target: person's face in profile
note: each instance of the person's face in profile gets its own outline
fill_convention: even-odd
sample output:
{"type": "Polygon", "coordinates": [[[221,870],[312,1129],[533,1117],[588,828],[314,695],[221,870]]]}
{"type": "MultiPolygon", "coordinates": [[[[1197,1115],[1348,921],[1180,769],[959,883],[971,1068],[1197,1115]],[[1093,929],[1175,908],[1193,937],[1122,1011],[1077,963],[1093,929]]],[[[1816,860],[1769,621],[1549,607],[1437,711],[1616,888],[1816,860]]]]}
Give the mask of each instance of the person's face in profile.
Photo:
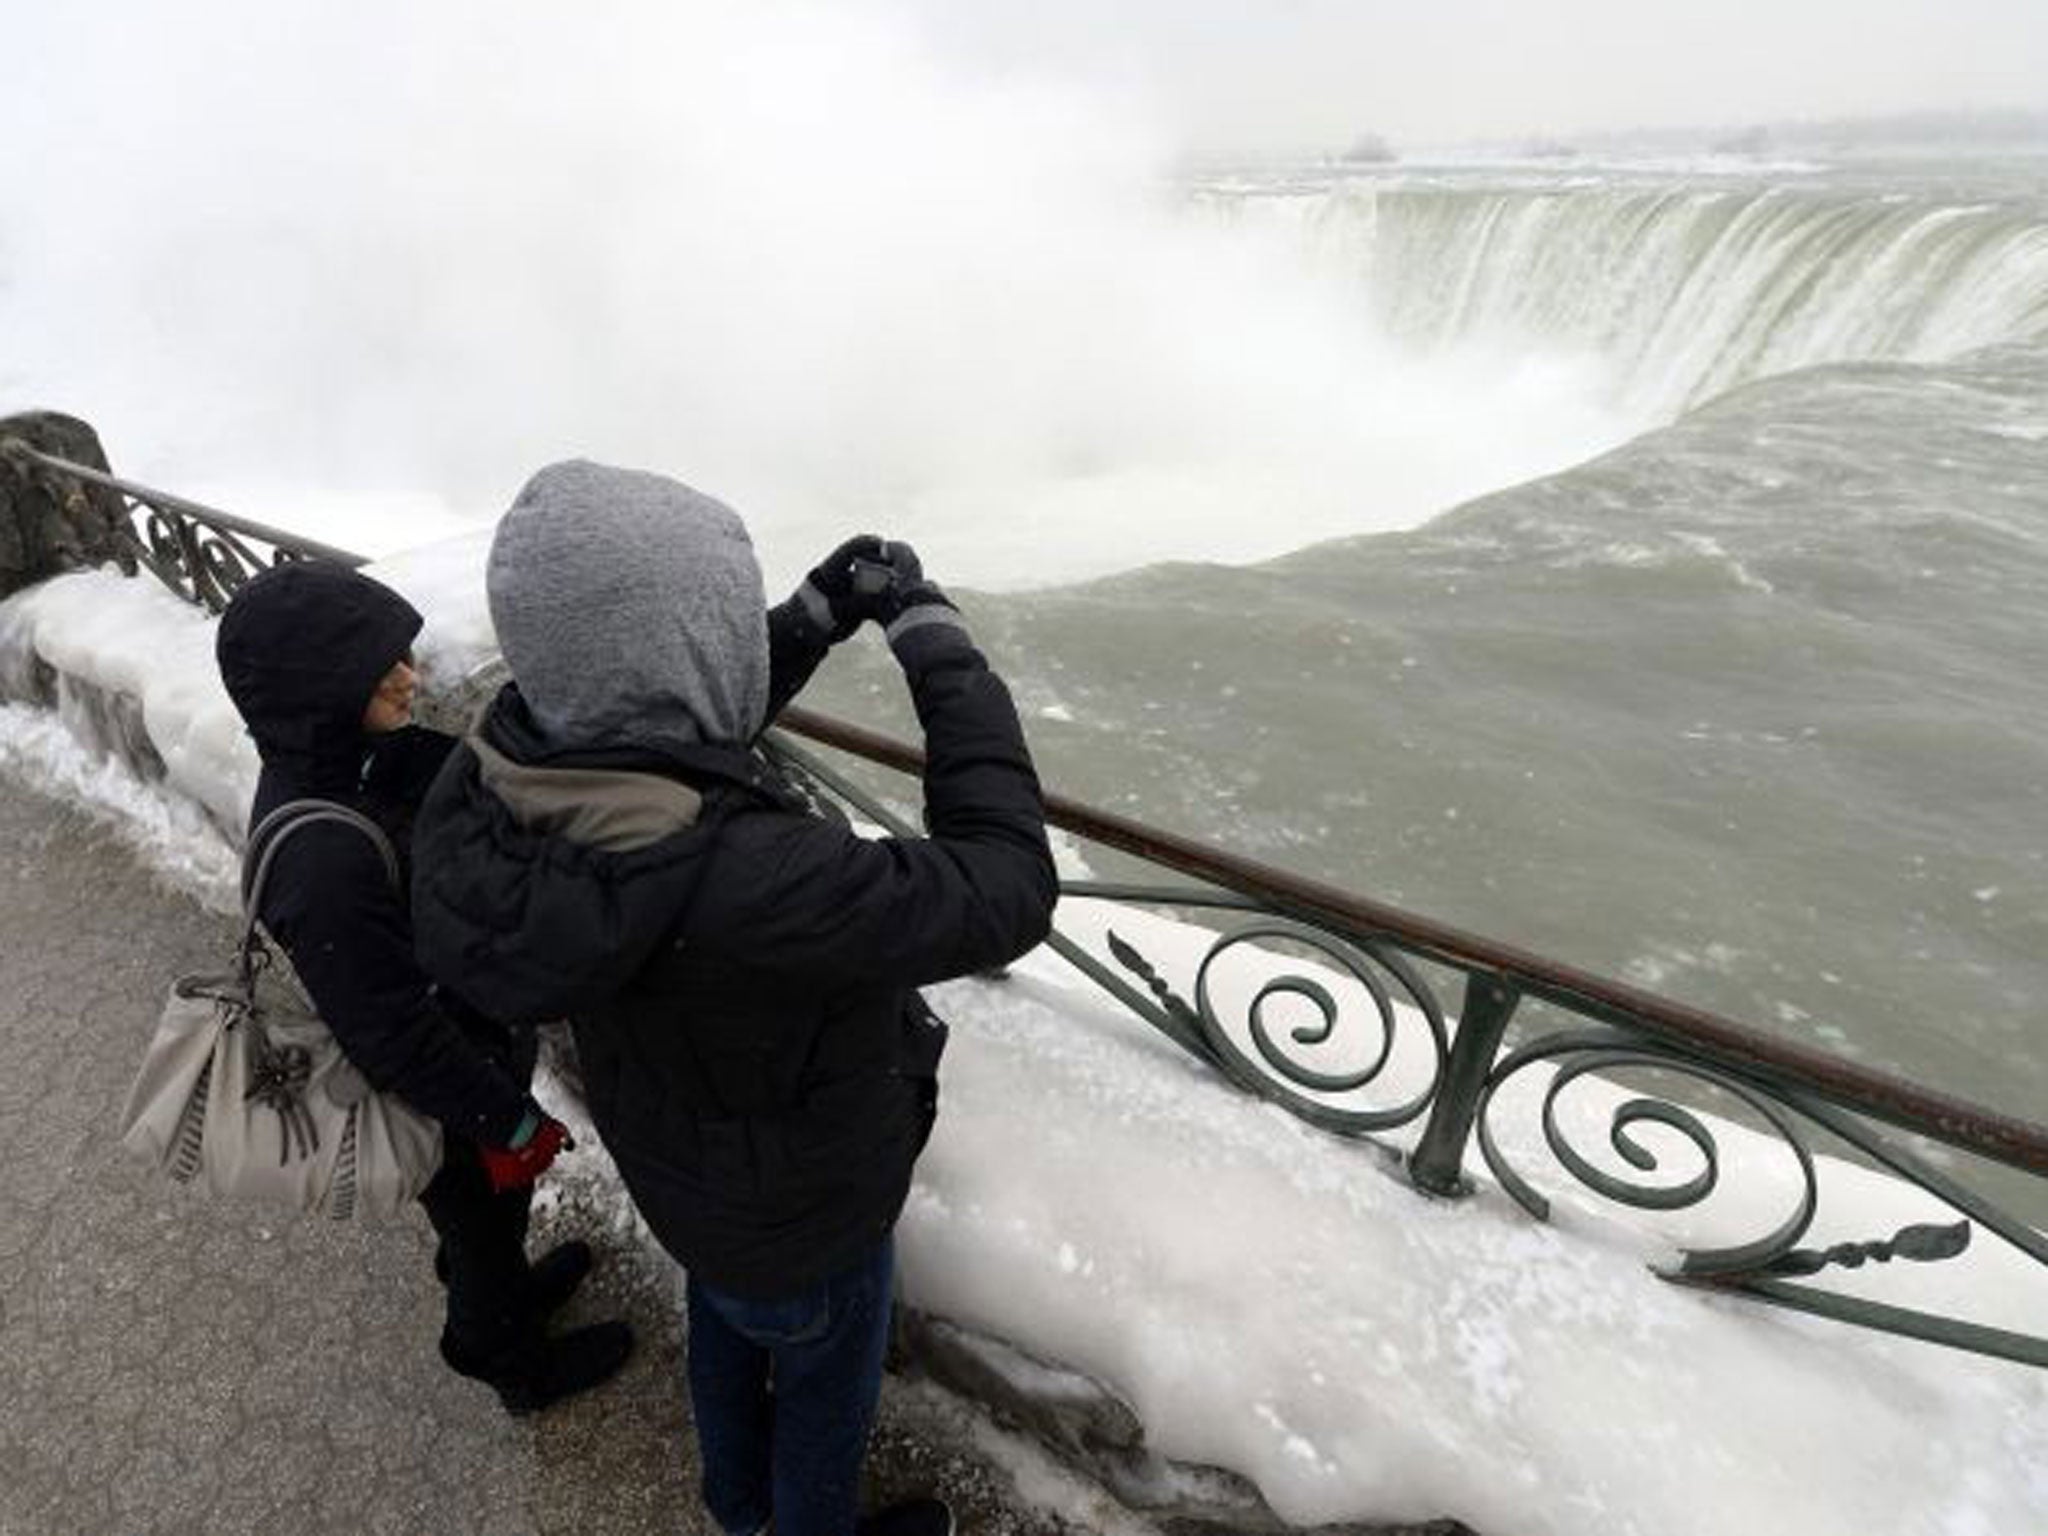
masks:
{"type": "Polygon", "coordinates": [[[379,682],[365,709],[362,722],[365,732],[380,734],[397,730],[410,723],[417,680],[417,674],[409,654],[395,663],[379,682]]]}

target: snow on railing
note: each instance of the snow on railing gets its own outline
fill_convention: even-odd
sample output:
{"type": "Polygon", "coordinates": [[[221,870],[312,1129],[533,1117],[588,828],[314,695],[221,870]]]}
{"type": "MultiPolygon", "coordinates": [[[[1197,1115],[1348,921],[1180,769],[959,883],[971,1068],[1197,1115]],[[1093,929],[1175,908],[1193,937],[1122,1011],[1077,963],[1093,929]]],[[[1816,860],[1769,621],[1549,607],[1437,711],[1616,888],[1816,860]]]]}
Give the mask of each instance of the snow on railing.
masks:
{"type": "MultiPolygon", "coordinates": [[[[1530,1082],[1539,1093],[1542,1138],[1559,1165],[1594,1197],[1635,1209],[1674,1213],[1702,1205],[1721,1183],[1725,1139],[1747,1158],[1761,1139],[1720,1110],[1739,1105],[1797,1169],[1787,1215],[1773,1231],[1741,1241],[1686,1248],[1656,1271],[1668,1280],[1747,1296],[1851,1324],[2047,1368],[2048,1339],[1862,1293],[1795,1282],[1831,1270],[1957,1258],[1981,1227],[2036,1267],[2048,1292],[2048,1236],[1934,1164],[1948,1148],[2019,1172],[2048,1209],[2048,1131],[1707,1012],[1052,793],[1046,797],[1049,822],[1086,843],[1201,882],[1181,885],[1065,878],[1063,896],[1122,908],[1234,914],[1181,989],[1110,921],[1098,953],[1072,933],[1055,929],[1047,945],[1166,1039],[1234,1084],[1329,1133],[1387,1145],[1419,1192],[1448,1199],[1472,1192],[1464,1171],[1470,1143],[1501,1188],[1534,1217],[1547,1219],[1551,1203],[1510,1160],[1494,1130],[1495,1103],[1511,1082],[1530,1082]],[[1956,1219],[1918,1220],[1893,1230],[1803,1247],[1823,1210],[1824,1172],[1843,1157],[1887,1170],[1956,1219]],[[1631,1084],[1645,1073],[1683,1085],[1616,1098],[1605,1110],[1608,1142],[1628,1174],[1602,1168],[1581,1151],[1558,1106],[1572,1084],[1586,1077],[1631,1084]],[[1262,983],[1224,1008],[1226,955],[1265,951],[1262,983]],[[1654,1126],[1690,1145],[1695,1171],[1653,1182],[1661,1160],[1642,1130],[1654,1126]],[[1352,1017],[1339,993],[1366,1000],[1372,1044],[1343,1046],[1352,1017]],[[1565,1027],[1528,1031],[1532,1013],[1563,1014],[1565,1027]],[[1398,1148],[1388,1138],[1420,1125],[1398,1148]]],[[[136,558],[177,595],[215,611],[265,564],[310,557],[361,565],[363,558],[10,442],[0,452],[122,496],[136,558]]],[[[764,743],[783,767],[874,824],[904,836],[917,831],[889,802],[798,738],[905,775],[923,771],[918,748],[825,715],[789,708],[764,743]]]]}

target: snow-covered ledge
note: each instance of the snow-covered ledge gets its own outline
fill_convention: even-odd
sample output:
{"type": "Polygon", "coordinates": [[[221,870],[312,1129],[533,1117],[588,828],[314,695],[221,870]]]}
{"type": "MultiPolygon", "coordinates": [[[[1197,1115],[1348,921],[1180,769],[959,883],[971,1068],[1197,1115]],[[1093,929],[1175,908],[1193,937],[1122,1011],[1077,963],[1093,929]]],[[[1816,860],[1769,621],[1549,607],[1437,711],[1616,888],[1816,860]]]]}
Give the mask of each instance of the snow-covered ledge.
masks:
{"type": "MultiPolygon", "coordinates": [[[[902,1284],[917,1356],[1174,1529],[1410,1529],[1452,1518],[1489,1536],[1670,1533],[2023,1531],[2041,1528],[2048,1505],[2048,1374],[1666,1286],[1644,1267],[1671,1244],[1751,1236],[1781,1216],[1797,1176],[1780,1149],[1736,1125],[1716,1127],[1741,1182],[1654,1236],[1558,1186],[1556,1220],[1533,1224],[1473,1167],[1480,1194],[1456,1206],[1419,1199],[1371,1145],[1336,1140],[1231,1089],[1040,952],[1008,976],[934,988],[933,1001],[955,1024],[940,1119],[900,1228],[902,1284]]],[[[0,605],[0,764],[108,810],[167,872],[222,905],[232,897],[233,847],[256,767],[213,670],[211,620],[152,584],[100,570],[59,577],[0,605]]],[[[429,615],[420,650],[429,687],[448,704],[472,690],[492,653],[481,588],[481,537],[423,549],[373,568],[429,615]]],[[[2021,1329],[2038,1322],[2039,1279],[2014,1253],[1987,1241],[1958,1261],[1883,1276],[1884,1293],[2021,1329]]],[[[1810,1240],[1822,1245],[1951,1215],[1928,1196],[1856,1169],[1833,1168],[1838,1190],[1810,1240]]],[[[1112,920],[1183,993],[1214,935],[1155,914],[1069,900],[1061,926],[1096,947],[1112,920]]],[[[1600,1142],[1618,1092],[1587,1080],[1564,1110],[1583,1145],[1600,1142]]],[[[1500,1113],[1517,1161],[1543,1164],[1532,1115],[1500,1113]]]]}

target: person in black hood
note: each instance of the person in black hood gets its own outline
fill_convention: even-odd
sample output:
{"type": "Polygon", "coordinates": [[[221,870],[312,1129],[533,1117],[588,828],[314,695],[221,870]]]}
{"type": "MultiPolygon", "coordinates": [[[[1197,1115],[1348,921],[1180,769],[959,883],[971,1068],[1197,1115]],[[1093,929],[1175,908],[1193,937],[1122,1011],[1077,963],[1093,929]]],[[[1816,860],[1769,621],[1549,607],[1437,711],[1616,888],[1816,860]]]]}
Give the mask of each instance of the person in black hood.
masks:
{"type": "MultiPolygon", "coordinates": [[[[614,1321],[548,1337],[545,1320],[578,1285],[593,1261],[587,1244],[566,1242],[530,1266],[524,1250],[532,1184],[566,1142],[566,1132],[527,1093],[536,1053],[533,1029],[498,1026],[431,981],[414,958],[405,891],[393,888],[372,842],[354,828],[325,822],[298,830],[278,851],[258,913],[347,1057],[379,1089],[394,1092],[443,1128],[443,1164],[419,1198],[440,1239],[435,1265],[448,1290],[441,1352],[453,1369],[492,1384],[509,1410],[525,1413],[609,1377],[631,1349],[630,1329],[614,1321]]],[[[303,560],[260,573],[236,593],[220,621],[215,648],[223,680],[263,761],[249,826],[292,800],[329,799],[365,813],[388,834],[403,863],[418,803],[455,742],[409,721],[415,681],[410,648],[423,619],[399,594],[346,566],[303,560]]]]}
{"type": "MultiPolygon", "coordinates": [[[[688,1372],[708,1510],[734,1536],[846,1536],[855,1529],[860,1468],[876,1405],[890,1312],[894,1227],[935,1114],[937,1064],[946,1033],[914,988],[1004,964],[1044,938],[1057,892],[1038,785],[1011,698],[907,546],[862,536],[837,548],[790,599],[769,611],[745,525],[723,504],[664,477],[574,461],[537,473],[497,529],[486,580],[492,616],[511,675],[476,734],[450,757],[422,807],[414,882],[420,954],[430,970],[499,1017],[570,1017],[593,1119],[649,1228],[688,1272],[688,1372]],[[871,618],[880,623],[909,683],[926,736],[926,838],[865,839],[811,810],[751,744],[829,650],[871,618]]],[[[921,1499],[867,1517],[863,1536],[942,1536],[953,1527],[943,1500],[921,1499]]]]}

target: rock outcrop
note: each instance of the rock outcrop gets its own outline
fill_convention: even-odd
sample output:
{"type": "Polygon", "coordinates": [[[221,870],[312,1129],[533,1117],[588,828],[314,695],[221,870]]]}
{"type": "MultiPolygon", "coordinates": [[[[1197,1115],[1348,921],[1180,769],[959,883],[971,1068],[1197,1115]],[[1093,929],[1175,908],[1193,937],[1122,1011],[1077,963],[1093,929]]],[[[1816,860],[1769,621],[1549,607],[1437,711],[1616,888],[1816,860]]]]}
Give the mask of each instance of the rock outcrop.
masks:
{"type": "Polygon", "coordinates": [[[1163,1456],[1146,1443],[1145,1428],[1136,1411],[1107,1386],[1074,1370],[1036,1358],[1011,1345],[936,1317],[899,1307],[895,1350],[898,1368],[908,1367],[979,1403],[1003,1423],[1027,1435],[1113,1494],[1120,1503],[1147,1516],[1168,1536],[1474,1536],[1461,1522],[1445,1519],[1406,1524],[1348,1523],[1310,1527],[1290,1526],[1275,1514],[1252,1482],[1226,1469],[1180,1462],[1163,1456]]]}
{"type": "Polygon", "coordinates": [[[79,483],[5,450],[13,442],[105,472],[110,467],[95,431],[82,420],[55,412],[33,412],[0,418],[0,598],[70,568],[113,561],[130,575],[136,570],[125,507],[116,492],[79,483]]]}

